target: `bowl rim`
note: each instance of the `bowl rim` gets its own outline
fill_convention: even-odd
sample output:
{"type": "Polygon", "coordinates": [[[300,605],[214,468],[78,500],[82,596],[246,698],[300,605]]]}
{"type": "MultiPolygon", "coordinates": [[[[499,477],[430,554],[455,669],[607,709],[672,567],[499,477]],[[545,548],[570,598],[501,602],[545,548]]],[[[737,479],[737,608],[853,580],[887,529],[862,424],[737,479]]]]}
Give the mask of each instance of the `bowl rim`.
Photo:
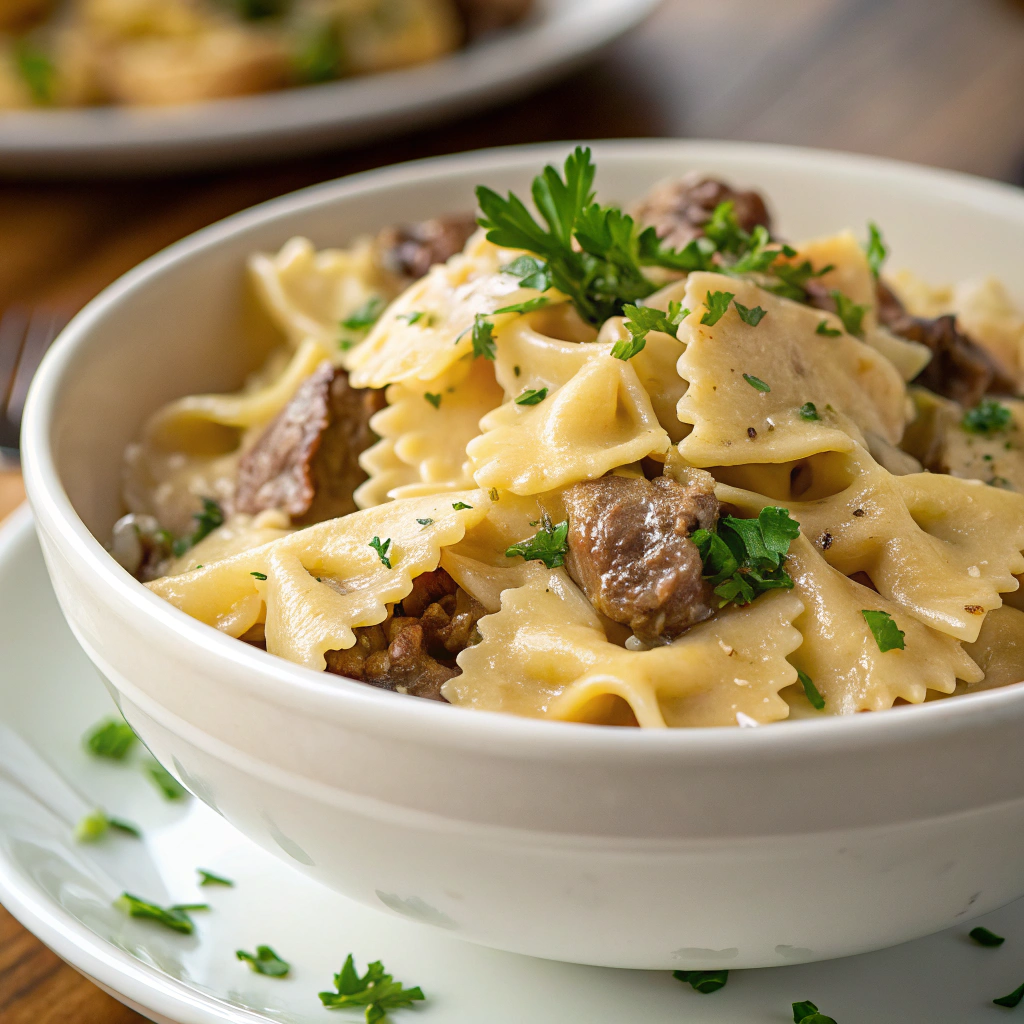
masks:
{"type": "MultiPolygon", "coordinates": [[[[270,200],[205,227],[153,255],[108,286],[73,318],[47,353],[30,388],[23,419],[22,452],[26,488],[38,523],[74,560],[78,574],[87,567],[95,587],[115,593],[133,613],[214,661],[227,660],[245,673],[245,684],[233,681],[261,699],[330,720],[339,719],[357,729],[457,747],[549,758],[589,754],[629,760],[653,756],[736,757],[825,753],[866,749],[895,740],[917,741],[1024,716],[1024,682],[879,713],[785,721],[758,728],[723,726],[687,729],[624,729],[593,727],[448,706],[384,691],[336,675],[330,677],[248,646],[187,615],[146,588],[118,564],[79,518],[60,480],[51,446],[51,429],[67,370],[106,312],[170,268],[252,229],[331,203],[445,177],[449,173],[507,171],[562,160],[574,141],[491,148],[406,162],[325,182],[270,200]]],[[[643,139],[589,142],[597,160],[642,161],[647,155],[700,163],[724,158],[784,169],[796,162],[826,174],[854,173],[857,177],[899,179],[921,192],[1024,222],[1024,190],[967,174],[857,154],[771,144],[706,140],[643,139]]]]}

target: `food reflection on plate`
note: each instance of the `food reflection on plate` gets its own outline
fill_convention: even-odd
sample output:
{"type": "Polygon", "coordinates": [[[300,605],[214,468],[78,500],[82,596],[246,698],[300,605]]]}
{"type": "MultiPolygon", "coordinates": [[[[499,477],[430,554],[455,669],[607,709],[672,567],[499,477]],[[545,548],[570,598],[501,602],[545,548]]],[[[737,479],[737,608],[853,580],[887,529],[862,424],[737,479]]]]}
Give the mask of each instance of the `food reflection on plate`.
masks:
{"type": "Polygon", "coordinates": [[[105,104],[168,105],[245,95],[390,70],[433,61],[528,17],[533,0],[6,0],[0,7],[0,110],[105,104]]]}
{"type": "Polygon", "coordinates": [[[549,167],[533,181],[540,221],[517,198],[478,188],[481,216],[433,219],[320,252],[301,237],[249,261],[257,293],[286,340],[240,393],[185,397],[155,412],[124,461],[125,517],[115,526],[112,553],[155,592],[202,622],[298,664],[413,696],[538,718],[654,728],[766,724],[784,719],[874,711],[1016,682],[1024,676],[1019,581],[1024,555],[1024,319],[996,280],[935,289],[908,275],[881,276],[887,248],[878,227],[791,243],[775,231],[764,197],[700,175],[663,183],[624,211],[593,202],[594,165],[579,148],[561,170],[549,167]]]}

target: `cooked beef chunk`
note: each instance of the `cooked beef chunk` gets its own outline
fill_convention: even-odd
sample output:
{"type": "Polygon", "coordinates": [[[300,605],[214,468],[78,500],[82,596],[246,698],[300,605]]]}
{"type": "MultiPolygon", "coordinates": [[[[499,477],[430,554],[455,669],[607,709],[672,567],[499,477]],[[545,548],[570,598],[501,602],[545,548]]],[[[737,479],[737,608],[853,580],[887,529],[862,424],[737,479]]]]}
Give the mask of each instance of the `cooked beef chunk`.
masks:
{"type": "Polygon", "coordinates": [[[696,174],[689,174],[677,180],[665,182],[656,186],[634,205],[632,214],[641,226],[653,226],[658,236],[669,246],[680,250],[693,239],[703,235],[705,225],[718,205],[726,201],[733,201],[737,223],[748,232],[759,224],[771,231],[771,218],[762,196],[757,191],[738,191],[721,181],[696,174]]]}
{"type": "Polygon", "coordinates": [[[653,480],[610,476],[574,485],[564,496],[569,519],[567,570],[597,610],[617,622],[629,624],[638,638],[647,642],[666,642],[712,614],[715,606],[710,586],[702,579],[702,557],[689,537],[696,528],[712,529],[717,521],[718,503],[712,490],[698,485],[684,485],[664,476],[653,480]]]}
{"type": "Polygon", "coordinates": [[[882,281],[878,282],[878,312],[880,322],[896,335],[926,345],[933,353],[932,359],[914,381],[937,394],[954,400],[967,407],[975,406],[984,394],[1015,394],[1017,383],[989,352],[959,331],[954,315],[944,315],[933,319],[911,316],[897,297],[882,281]]]}
{"type": "Polygon", "coordinates": [[[385,405],[383,391],[351,389],[346,373],[325,360],[296,392],[291,401],[269,425],[257,443],[240,460],[233,510],[253,514],[272,508],[284,509],[296,522],[305,525],[344,515],[357,510],[351,494],[367,477],[358,464],[358,455],[377,440],[367,424],[371,416],[385,405]]]}
{"type": "Polygon", "coordinates": [[[477,622],[487,611],[457,585],[441,568],[415,578],[413,590],[381,625],[355,628],[356,644],[347,650],[326,652],[327,671],[382,688],[436,700],[443,700],[440,690],[444,682],[461,673],[453,658],[474,642],[477,622]]]}
{"type": "Polygon", "coordinates": [[[486,33],[510,26],[524,19],[533,9],[533,0],[455,0],[455,5],[463,21],[467,40],[471,41],[486,33]]]}
{"type": "Polygon", "coordinates": [[[381,264],[393,273],[410,281],[423,277],[433,265],[444,262],[454,254],[461,251],[477,227],[474,214],[454,214],[408,225],[387,227],[378,234],[376,243],[381,264]]]}

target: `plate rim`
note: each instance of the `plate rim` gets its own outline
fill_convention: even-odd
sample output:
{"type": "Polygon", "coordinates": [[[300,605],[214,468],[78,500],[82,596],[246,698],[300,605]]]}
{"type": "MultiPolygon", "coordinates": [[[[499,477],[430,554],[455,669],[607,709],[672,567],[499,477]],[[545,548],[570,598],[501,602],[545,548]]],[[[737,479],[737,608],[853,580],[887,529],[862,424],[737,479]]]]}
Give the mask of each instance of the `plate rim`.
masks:
{"type": "Polygon", "coordinates": [[[326,144],[364,142],[392,131],[474,111],[507,97],[539,86],[579,64],[645,20],[661,4],[661,0],[604,0],[597,11],[564,1],[541,11],[539,17],[427,63],[323,83],[168,107],[104,107],[14,111],[0,115],[0,175],[30,171],[63,176],[107,170],[115,174],[161,164],[153,170],[180,169],[230,163],[244,156],[292,145],[292,154],[326,144]],[[76,160],[77,166],[52,166],[58,156],[76,160]]]}

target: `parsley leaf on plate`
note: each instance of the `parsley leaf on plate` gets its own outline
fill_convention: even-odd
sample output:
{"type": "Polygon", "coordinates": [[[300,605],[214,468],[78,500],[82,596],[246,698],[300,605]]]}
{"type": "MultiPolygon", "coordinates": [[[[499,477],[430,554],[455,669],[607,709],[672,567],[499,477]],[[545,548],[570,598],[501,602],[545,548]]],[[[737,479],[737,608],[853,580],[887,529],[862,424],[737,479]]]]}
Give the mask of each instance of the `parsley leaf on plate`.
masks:
{"type": "Polygon", "coordinates": [[[122,760],[130,751],[137,739],[131,727],[123,720],[110,718],[96,726],[86,735],[84,742],[87,750],[93,755],[114,760],[122,760]]]}
{"type": "Polygon", "coordinates": [[[389,538],[382,542],[378,536],[374,536],[368,545],[375,550],[381,563],[388,569],[392,569],[392,566],[389,555],[389,550],[391,546],[391,539],[389,538]]]}
{"type": "Polygon", "coordinates": [[[704,303],[706,311],[699,322],[704,325],[713,326],[720,320],[727,310],[734,297],[734,293],[718,291],[714,292],[708,291],[704,303]]]}
{"type": "Polygon", "coordinates": [[[165,908],[124,892],[114,904],[130,916],[154,921],[172,930],[185,934],[191,934],[194,930],[194,923],[189,915],[189,911],[208,910],[208,904],[180,904],[165,908]]]}
{"type": "Polygon", "coordinates": [[[349,954],[340,972],[334,976],[335,992],[320,992],[319,997],[324,1007],[331,1009],[353,1007],[365,1007],[365,1019],[368,1024],[375,1024],[386,1016],[389,1011],[410,1006],[414,1001],[422,1001],[426,998],[419,986],[407,988],[388,974],[380,961],[369,963],[365,975],[360,976],[355,968],[353,955],[349,954]]]}
{"type": "Polygon", "coordinates": [[[508,558],[520,556],[525,560],[541,560],[548,569],[563,566],[567,547],[568,519],[554,526],[546,512],[542,519],[541,529],[533,536],[508,547],[505,553],[508,558]]]}
{"type": "Polygon", "coordinates": [[[812,1001],[800,1001],[792,1004],[794,1024],[836,1024],[834,1019],[818,1012],[817,1006],[812,1001]]]}
{"type": "Polygon", "coordinates": [[[800,670],[797,670],[798,679],[801,684],[807,698],[814,708],[821,711],[825,706],[825,700],[816,687],[810,676],[800,670]]]}
{"type": "Polygon", "coordinates": [[[864,609],[862,614],[870,629],[880,652],[884,653],[894,649],[904,650],[905,646],[904,639],[906,634],[899,629],[896,623],[888,612],[877,610],[870,610],[864,609]]]}
{"type": "Polygon", "coordinates": [[[993,1000],[994,1004],[1010,1008],[1014,1008],[1024,1000],[1024,983],[1009,994],[993,1000]]]}
{"type": "Polygon", "coordinates": [[[241,950],[236,950],[236,958],[246,962],[255,973],[278,978],[287,976],[290,971],[290,964],[282,959],[268,945],[258,945],[254,954],[241,950]]]}
{"type": "Polygon", "coordinates": [[[694,990],[703,994],[710,994],[724,987],[728,979],[729,970],[695,971],[676,970],[672,972],[674,978],[681,982],[690,984],[694,990]]]}
{"type": "Polygon", "coordinates": [[[545,387],[540,389],[525,389],[518,397],[513,400],[515,404],[523,406],[530,406],[538,404],[546,398],[548,393],[548,388],[545,387]]]}
{"type": "Polygon", "coordinates": [[[199,886],[217,885],[233,887],[235,883],[231,880],[201,868],[196,869],[200,877],[199,886]]]}
{"type": "Polygon", "coordinates": [[[969,932],[969,936],[972,940],[980,945],[987,947],[996,947],[1001,945],[1005,942],[1005,938],[994,933],[982,926],[977,926],[969,932]]]}
{"type": "Polygon", "coordinates": [[[961,422],[962,429],[967,432],[987,436],[991,436],[1006,430],[1012,422],[1012,414],[1010,409],[996,400],[989,398],[985,398],[977,405],[965,413],[961,422]]]}
{"type": "Polygon", "coordinates": [[[150,760],[146,767],[147,773],[168,800],[176,800],[189,796],[188,792],[157,760],[150,760]]]}
{"type": "Polygon", "coordinates": [[[111,828],[136,838],[141,838],[141,833],[138,827],[129,822],[109,816],[102,810],[97,808],[81,818],[75,827],[74,834],[75,839],[80,842],[94,842],[106,835],[111,828]]]}
{"type": "Polygon", "coordinates": [[[792,589],[793,581],[783,567],[790,543],[799,535],[799,524],[791,518],[787,509],[770,506],[763,508],[756,519],[744,519],[728,516],[721,518],[716,532],[701,529],[694,531],[690,538],[697,547],[704,565],[704,578],[713,584],[721,608],[730,603],[746,605],[762,593],[774,589],[792,589]]]}

